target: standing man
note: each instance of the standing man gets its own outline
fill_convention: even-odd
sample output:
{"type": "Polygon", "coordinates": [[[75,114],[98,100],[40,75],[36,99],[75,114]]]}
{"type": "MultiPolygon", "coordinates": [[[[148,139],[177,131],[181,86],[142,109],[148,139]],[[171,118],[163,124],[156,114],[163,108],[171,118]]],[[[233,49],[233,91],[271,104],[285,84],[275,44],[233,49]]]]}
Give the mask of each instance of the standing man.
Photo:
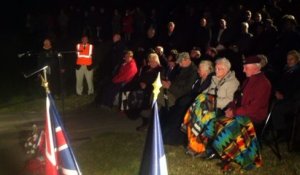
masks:
{"type": "Polygon", "coordinates": [[[45,38],[43,41],[43,46],[41,50],[39,52],[37,56],[38,60],[38,67],[39,69],[45,66],[48,66],[46,70],[48,77],[49,86],[53,96],[56,99],[58,99],[61,92],[60,75],[60,73],[63,73],[63,69],[60,69],[61,67],[59,60],[58,53],[53,47],[50,38],[45,38]]]}
{"type": "Polygon", "coordinates": [[[93,45],[89,43],[88,38],[87,36],[83,36],[81,39],[81,43],[78,43],[76,47],[77,51],[76,71],[76,91],[77,95],[82,95],[83,89],[83,78],[85,77],[88,87],[88,95],[92,95],[94,93],[93,74],[93,62],[92,58],[93,50],[93,45]]]}

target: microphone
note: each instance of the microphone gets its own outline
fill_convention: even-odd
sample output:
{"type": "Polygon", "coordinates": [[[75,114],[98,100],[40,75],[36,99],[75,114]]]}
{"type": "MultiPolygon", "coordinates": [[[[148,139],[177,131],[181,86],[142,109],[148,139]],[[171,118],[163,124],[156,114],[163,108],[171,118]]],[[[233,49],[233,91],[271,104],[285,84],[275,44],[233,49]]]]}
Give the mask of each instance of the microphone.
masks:
{"type": "Polygon", "coordinates": [[[21,58],[25,56],[31,56],[31,55],[30,51],[26,51],[26,52],[21,53],[16,56],[19,58],[21,58]]]}

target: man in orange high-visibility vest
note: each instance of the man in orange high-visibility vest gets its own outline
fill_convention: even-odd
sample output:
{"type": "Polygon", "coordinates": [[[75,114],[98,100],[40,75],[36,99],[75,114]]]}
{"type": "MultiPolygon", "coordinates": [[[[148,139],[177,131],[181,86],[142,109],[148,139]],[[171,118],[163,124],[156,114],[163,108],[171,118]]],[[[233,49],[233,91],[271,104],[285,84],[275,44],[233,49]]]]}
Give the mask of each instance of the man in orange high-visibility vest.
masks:
{"type": "Polygon", "coordinates": [[[76,47],[77,51],[76,70],[76,91],[77,95],[82,95],[83,91],[83,80],[85,76],[85,78],[87,82],[88,88],[88,95],[92,95],[94,93],[93,74],[93,61],[92,57],[93,51],[93,45],[89,43],[88,38],[87,36],[83,36],[81,39],[81,43],[78,43],[76,47]]]}

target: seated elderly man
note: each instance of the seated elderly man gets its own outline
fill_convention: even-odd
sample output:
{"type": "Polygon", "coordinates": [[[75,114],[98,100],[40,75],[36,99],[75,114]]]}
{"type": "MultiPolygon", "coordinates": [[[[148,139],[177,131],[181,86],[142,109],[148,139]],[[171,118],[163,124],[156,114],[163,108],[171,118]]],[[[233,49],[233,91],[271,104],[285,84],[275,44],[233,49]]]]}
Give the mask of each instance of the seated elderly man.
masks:
{"type": "Polygon", "coordinates": [[[192,62],[190,58],[189,53],[185,52],[183,52],[178,55],[178,57],[175,63],[179,64],[180,70],[178,71],[180,71],[172,81],[168,80],[162,80],[162,88],[168,89],[167,90],[165,94],[161,93],[159,95],[157,100],[159,108],[160,107],[172,107],[175,103],[177,99],[187,94],[190,90],[193,84],[197,78],[197,66],[192,62]],[[166,98],[168,98],[168,106],[166,106],[165,99],[166,98]]]}
{"type": "Polygon", "coordinates": [[[252,56],[254,57],[249,57],[245,59],[244,64],[244,71],[246,75],[247,79],[243,83],[239,90],[241,93],[235,100],[229,104],[229,108],[225,112],[226,117],[232,117],[238,115],[248,116],[254,124],[260,124],[265,120],[267,116],[269,103],[271,92],[271,84],[270,82],[261,70],[261,59],[256,56],[252,56]]]}
{"type": "Polygon", "coordinates": [[[172,81],[168,80],[162,80],[162,85],[161,92],[165,92],[163,93],[159,93],[157,101],[159,109],[160,107],[160,112],[162,127],[162,129],[164,129],[164,125],[169,121],[173,119],[169,112],[169,108],[171,111],[171,109],[175,104],[178,99],[184,96],[189,93],[192,87],[192,86],[197,78],[197,67],[191,60],[188,52],[183,52],[178,55],[176,62],[179,66],[179,71],[173,79],[172,81]]]}

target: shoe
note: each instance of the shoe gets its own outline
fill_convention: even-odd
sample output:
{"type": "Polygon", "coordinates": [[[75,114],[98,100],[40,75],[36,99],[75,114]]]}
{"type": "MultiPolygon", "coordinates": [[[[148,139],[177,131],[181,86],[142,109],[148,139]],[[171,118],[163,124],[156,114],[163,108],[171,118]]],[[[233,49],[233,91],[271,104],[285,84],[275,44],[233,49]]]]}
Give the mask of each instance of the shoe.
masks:
{"type": "Polygon", "coordinates": [[[186,150],[185,154],[192,156],[194,158],[201,158],[205,156],[207,154],[204,152],[196,152],[190,149],[191,148],[186,148],[186,150]]]}
{"type": "Polygon", "coordinates": [[[205,160],[210,160],[217,159],[218,158],[217,154],[211,151],[206,151],[208,150],[205,151],[201,153],[197,153],[197,155],[194,155],[194,157],[201,158],[205,160]]]}
{"type": "Polygon", "coordinates": [[[186,134],[187,132],[187,126],[183,123],[182,122],[180,129],[180,131],[186,134]]]}
{"type": "Polygon", "coordinates": [[[223,160],[215,164],[220,167],[221,167],[221,171],[222,169],[223,174],[227,175],[231,174],[234,170],[234,168],[230,162],[223,160]]]}
{"type": "Polygon", "coordinates": [[[205,159],[208,160],[212,160],[217,158],[217,154],[215,153],[210,153],[212,154],[208,154],[205,159]]]}
{"type": "Polygon", "coordinates": [[[224,175],[229,175],[233,173],[234,169],[234,167],[229,164],[231,163],[229,163],[225,164],[222,168],[222,171],[224,175]]]}
{"type": "Polygon", "coordinates": [[[194,157],[197,153],[189,148],[187,148],[185,154],[189,155],[193,157],[194,157]]]}

